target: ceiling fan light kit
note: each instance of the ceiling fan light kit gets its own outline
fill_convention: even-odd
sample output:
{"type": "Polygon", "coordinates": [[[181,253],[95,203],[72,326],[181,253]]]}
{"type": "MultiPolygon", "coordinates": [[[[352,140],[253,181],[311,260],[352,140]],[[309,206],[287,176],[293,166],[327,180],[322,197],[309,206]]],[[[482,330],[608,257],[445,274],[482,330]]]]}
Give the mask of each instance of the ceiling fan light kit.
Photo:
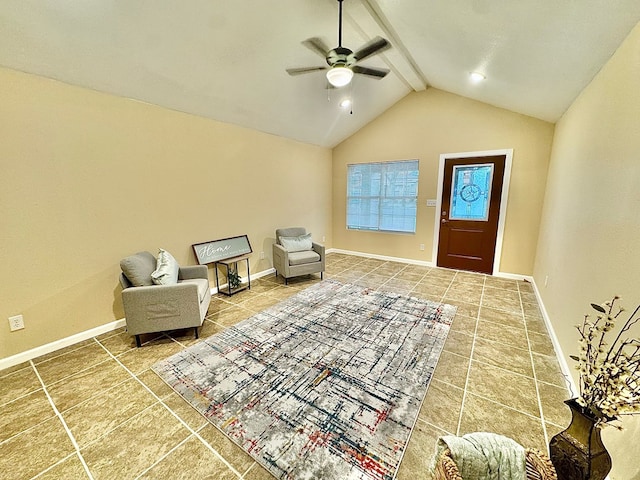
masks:
{"type": "Polygon", "coordinates": [[[339,7],[338,46],[330,50],[321,39],[316,37],[310,38],[302,42],[303,45],[324,58],[328,66],[318,66],[286,69],[289,75],[295,75],[313,72],[326,69],[326,77],[331,85],[338,88],[348,85],[355,74],[365,75],[371,78],[378,79],[384,78],[390,70],[384,69],[360,66],[357,63],[371,56],[378,54],[391,47],[390,43],[382,37],[376,37],[354,52],[347,48],[342,46],[342,0],[338,0],[339,7]]]}
{"type": "Polygon", "coordinates": [[[342,66],[335,66],[327,71],[326,76],[330,84],[336,87],[340,87],[345,86],[350,83],[352,79],[354,74],[352,70],[346,67],[342,66]]]}

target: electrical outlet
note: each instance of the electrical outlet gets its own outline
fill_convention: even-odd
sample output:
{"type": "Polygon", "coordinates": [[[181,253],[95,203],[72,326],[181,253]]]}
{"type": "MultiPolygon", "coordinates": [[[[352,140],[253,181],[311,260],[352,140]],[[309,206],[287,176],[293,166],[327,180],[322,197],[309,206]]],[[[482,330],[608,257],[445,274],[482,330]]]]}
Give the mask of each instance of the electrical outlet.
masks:
{"type": "Polygon", "coordinates": [[[265,259],[265,255],[264,251],[261,251],[260,254],[259,258],[261,259],[265,259]]]}
{"type": "Polygon", "coordinates": [[[11,332],[12,331],[16,331],[17,330],[24,329],[24,320],[22,315],[17,315],[8,318],[11,332]]]}
{"type": "Polygon", "coordinates": [[[326,241],[326,237],[324,236],[322,236],[322,242],[324,243],[326,241]]]}
{"type": "Polygon", "coordinates": [[[425,249],[425,244],[420,244],[419,248],[420,248],[421,251],[424,251],[425,249]]]}

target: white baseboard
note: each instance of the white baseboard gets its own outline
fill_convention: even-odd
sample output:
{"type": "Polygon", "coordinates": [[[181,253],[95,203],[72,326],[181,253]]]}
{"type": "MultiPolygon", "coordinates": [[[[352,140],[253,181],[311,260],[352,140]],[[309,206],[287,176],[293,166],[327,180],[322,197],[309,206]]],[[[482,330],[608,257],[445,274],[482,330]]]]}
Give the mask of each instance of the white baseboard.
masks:
{"type": "Polygon", "coordinates": [[[0,371],[5,369],[55,351],[102,334],[118,329],[126,325],[125,319],[123,318],[70,336],[20,353],[6,358],[0,359],[0,371]]]}
{"type": "Polygon", "coordinates": [[[339,249],[331,248],[326,251],[326,253],[337,253],[344,254],[361,257],[373,258],[381,260],[398,262],[416,265],[427,266],[431,267],[435,266],[433,262],[416,260],[375,254],[339,249]]]}
{"type": "Polygon", "coordinates": [[[567,363],[566,358],[563,352],[559,341],[551,322],[550,318],[543,301],[536,283],[533,277],[531,280],[538,303],[548,332],[554,348],[557,360],[558,360],[561,371],[570,390],[573,396],[576,396],[579,392],[572,375],[571,369],[567,363]]]}
{"type": "MultiPolygon", "coordinates": [[[[0,371],[69,346],[74,344],[117,329],[126,326],[126,319],[122,318],[114,321],[46,344],[5,358],[0,359],[0,371]]],[[[275,272],[275,268],[271,268],[251,275],[252,280],[266,276],[275,272]]],[[[211,290],[211,294],[215,295],[218,291],[214,286],[211,290]]],[[[246,277],[242,277],[242,281],[246,281],[246,277]]],[[[220,286],[221,290],[226,284],[220,286]]]]}

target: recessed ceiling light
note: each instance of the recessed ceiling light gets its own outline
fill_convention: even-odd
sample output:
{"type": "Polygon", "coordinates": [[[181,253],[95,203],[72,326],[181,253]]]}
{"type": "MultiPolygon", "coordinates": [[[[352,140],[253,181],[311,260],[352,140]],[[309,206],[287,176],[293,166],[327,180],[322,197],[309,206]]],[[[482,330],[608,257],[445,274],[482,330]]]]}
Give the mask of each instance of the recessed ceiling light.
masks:
{"type": "Polygon", "coordinates": [[[340,102],[340,107],[344,108],[348,108],[351,104],[351,100],[349,99],[345,99],[340,102]]]}
{"type": "Polygon", "coordinates": [[[482,74],[478,72],[471,72],[470,74],[470,78],[473,83],[478,83],[486,79],[486,77],[482,74]]]}

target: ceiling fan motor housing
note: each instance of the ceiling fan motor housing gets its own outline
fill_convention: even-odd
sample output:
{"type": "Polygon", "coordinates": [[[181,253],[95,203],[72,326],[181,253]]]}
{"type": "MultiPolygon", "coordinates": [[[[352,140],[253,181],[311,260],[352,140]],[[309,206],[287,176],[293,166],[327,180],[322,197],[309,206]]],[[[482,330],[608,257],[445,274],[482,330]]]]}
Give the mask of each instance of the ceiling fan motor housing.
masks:
{"type": "Polygon", "coordinates": [[[332,67],[337,66],[342,66],[349,67],[355,64],[356,60],[353,51],[347,48],[341,47],[336,47],[328,52],[326,57],[326,61],[328,65],[332,67]]]}

